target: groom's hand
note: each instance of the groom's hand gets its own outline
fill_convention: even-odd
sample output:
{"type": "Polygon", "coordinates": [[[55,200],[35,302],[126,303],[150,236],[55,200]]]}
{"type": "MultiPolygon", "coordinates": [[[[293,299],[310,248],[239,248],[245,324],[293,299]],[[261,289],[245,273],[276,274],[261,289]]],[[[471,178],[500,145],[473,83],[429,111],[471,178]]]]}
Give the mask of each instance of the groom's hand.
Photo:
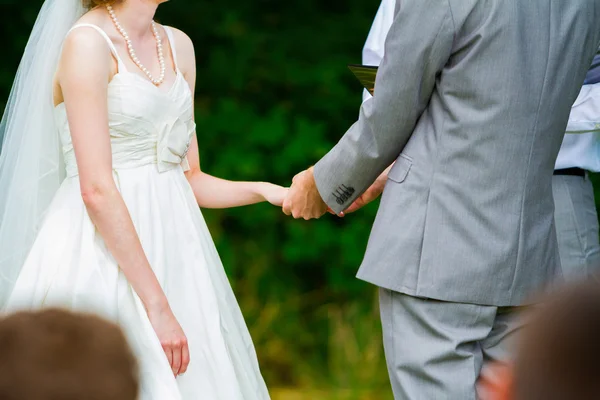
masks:
{"type": "Polygon", "coordinates": [[[328,207],[319,194],[314,177],[312,167],[298,174],[294,177],[292,185],[283,204],[283,212],[287,215],[291,215],[296,219],[302,218],[306,220],[318,218],[322,216],[328,211],[328,207]]]}
{"type": "Polygon", "coordinates": [[[371,202],[377,199],[382,193],[385,186],[385,182],[376,181],[372,186],[368,188],[365,192],[352,203],[349,208],[345,210],[343,214],[349,214],[354,212],[362,208],[371,202]]]}
{"type": "Polygon", "coordinates": [[[387,180],[388,174],[391,169],[393,164],[387,168],[367,190],[358,198],[351,204],[349,208],[345,210],[343,214],[349,214],[356,211],[360,209],[371,202],[377,199],[382,193],[385,187],[387,180]]]}

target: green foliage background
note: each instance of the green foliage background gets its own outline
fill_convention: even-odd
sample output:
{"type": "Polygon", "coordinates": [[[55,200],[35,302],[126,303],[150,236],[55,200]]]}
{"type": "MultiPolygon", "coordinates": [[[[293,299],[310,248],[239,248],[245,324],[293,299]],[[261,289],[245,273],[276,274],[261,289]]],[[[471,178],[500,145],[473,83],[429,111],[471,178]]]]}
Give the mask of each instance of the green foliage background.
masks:
{"type": "MultiPolygon", "coordinates": [[[[315,0],[287,2],[268,0],[231,0],[224,3],[203,1],[177,0],[161,5],[157,20],[184,30],[195,43],[198,68],[196,99],[197,130],[203,170],[217,176],[235,180],[263,180],[288,185],[292,176],[323,156],[355,120],[361,100],[361,88],[346,68],[346,63],[360,63],[362,47],[380,0],[347,0],[343,2],[315,0]]],[[[278,210],[265,204],[237,209],[203,211],[251,330],[267,383],[273,388],[286,387],[301,388],[299,392],[274,392],[274,397],[294,399],[315,398],[391,398],[383,354],[374,288],[353,278],[363,253],[377,205],[342,220],[331,217],[311,222],[288,220],[278,210]]],[[[42,1],[0,0],[0,35],[5,38],[4,58],[0,66],[0,108],[6,101],[21,54],[42,1]]]]}

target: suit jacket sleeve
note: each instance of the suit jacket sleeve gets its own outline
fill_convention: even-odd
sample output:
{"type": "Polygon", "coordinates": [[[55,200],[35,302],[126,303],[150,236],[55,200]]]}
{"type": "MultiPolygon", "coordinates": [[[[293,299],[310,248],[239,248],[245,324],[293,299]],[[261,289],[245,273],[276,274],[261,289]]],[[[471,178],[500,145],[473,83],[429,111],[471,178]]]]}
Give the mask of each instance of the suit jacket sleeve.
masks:
{"type": "Polygon", "coordinates": [[[362,104],[358,121],[350,128],[335,147],[315,165],[314,172],[317,187],[321,196],[331,209],[338,213],[345,209],[372,184],[379,175],[399,156],[410,137],[420,116],[427,106],[438,77],[451,54],[454,35],[454,25],[448,0],[396,0],[394,20],[386,39],[384,56],[377,75],[374,96],[362,104]]]}

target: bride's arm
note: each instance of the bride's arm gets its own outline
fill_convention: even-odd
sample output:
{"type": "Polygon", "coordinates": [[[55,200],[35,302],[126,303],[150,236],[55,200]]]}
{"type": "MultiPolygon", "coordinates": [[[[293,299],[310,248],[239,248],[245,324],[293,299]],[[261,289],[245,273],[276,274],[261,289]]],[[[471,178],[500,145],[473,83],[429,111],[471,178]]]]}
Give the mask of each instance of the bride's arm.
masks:
{"type": "MultiPolygon", "coordinates": [[[[194,135],[187,157],[191,169],[185,173],[192,188],[199,206],[205,208],[226,208],[242,206],[267,201],[277,206],[281,206],[287,192],[286,188],[265,182],[235,182],[218,178],[201,171],[197,139],[194,135]]],[[[195,90],[196,68],[193,43],[187,35],[177,29],[171,28],[174,32],[179,66],[193,94],[195,90]]]]}
{"type": "MultiPolygon", "coordinates": [[[[224,180],[205,173],[200,170],[199,164],[191,167],[190,171],[185,172],[195,195],[198,205],[203,208],[229,208],[243,206],[267,201],[276,206],[281,207],[287,193],[287,189],[280,186],[265,182],[244,182],[224,180]]],[[[190,164],[195,158],[188,156],[190,164]]],[[[190,154],[193,148],[190,145],[190,154]]],[[[198,156],[195,161],[198,162],[198,156]]]]}
{"type": "Polygon", "coordinates": [[[77,163],[82,197],[91,219],[100,233],[107,247],[145,307],[149,318],[175,375],[185,372],[189,362],[189,351],[186,338],[169,305],[166,297],[147,259],[127,208],[113,178],[111,147],[108,128],[107,92],[111,73],[112,58],[103,37],[90,29],[78,29],[68,36],[65,43],[57,75],[58,85],[64,99],[77,163]]]}
{"type": "Polygon", "coordinates": [[[158,307],[168,307],[166,298],[152,269],[145,255],[128,211],[113,178],[111,148],[108,127],[107,91],[111,71],[112,59],[106,43],[98,33],[90,29],[78,29],[70,34],[66,40],[58,71],[57,78],[65,103],[79,174],[82,197],[91,219],[99,231],[111,253],[147,309],[158,307]]]}

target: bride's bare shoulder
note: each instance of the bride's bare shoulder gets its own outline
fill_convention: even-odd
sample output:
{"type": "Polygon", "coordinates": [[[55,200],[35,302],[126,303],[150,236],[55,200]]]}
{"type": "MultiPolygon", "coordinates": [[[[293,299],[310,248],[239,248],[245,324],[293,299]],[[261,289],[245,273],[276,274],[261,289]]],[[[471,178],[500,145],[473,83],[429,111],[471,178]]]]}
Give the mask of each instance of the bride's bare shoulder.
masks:
{"type": "Polygon", "coordinates": [[[165,27],[172,31],[175,44],[175,48],[180,66],[180,69],[184,72],[190,72],[195,71],[195,58],[194,45],[191,39],[187,34],[180,30],[176,28],[172,27],[165,27]]]}
{"type": "MultiPolygon", "coordinates": [[[[110,57],[110,49],[107,45],[106,39],[95,29],[88,27],[80,27],[71,30],[65,39],[63,50],[62,59],[75,57],[86,60],[89,56],[94,55],[93,59],[98,62],[98,57],[105,58],[110,57]]],[[[91,10],[80,18],[74,25],[75,28],[79,25],[93,25],[106,32],[107,18],[100,10],[91,10]]]]}
{"type": "MultiPolygon", "coordinates": [[[[92,28],[83,27],[72,30],[65,39],[59,62],[57,73],[57,78],[60,80],[69,76],[80,75],[85,71],[89,74],[94,74],[99,73],[103,75],[110,73],[111,59],[111,51],[104,37],[92,28]]],[[[91,22],[78,22],[81,23],[93,23],[91,22]]]]}
{"type": "Polygon", "coordinates": [[[193,43],[191,39],[187,34],[180,30],[176,28],[172,27],[165,27],[170,29],[173,33],[174,41],[175,41],[176,49],[185,52],[194,52],[194,47],[193,43]]]}
{"type": "Polygon", "coordinates": [[[110,57],[110,50],[105,39],[96,31],[90,28],[80,28],[72,31],[65,39],[61,59],[61,64],[65,61],[73,60],[77,59],[81,62],[92,59],[94,63],[101,60],[108,60],[110,57]]]}
{"type": "Polygon", "coordinates": [[[169,28],[173,33],[176,42],[179,42],[186,43],[189,45],[193,46],[193,44],[190,38],[186,33],[179,29],[171,26],[164,26],[165,28],[169,28]]]}

